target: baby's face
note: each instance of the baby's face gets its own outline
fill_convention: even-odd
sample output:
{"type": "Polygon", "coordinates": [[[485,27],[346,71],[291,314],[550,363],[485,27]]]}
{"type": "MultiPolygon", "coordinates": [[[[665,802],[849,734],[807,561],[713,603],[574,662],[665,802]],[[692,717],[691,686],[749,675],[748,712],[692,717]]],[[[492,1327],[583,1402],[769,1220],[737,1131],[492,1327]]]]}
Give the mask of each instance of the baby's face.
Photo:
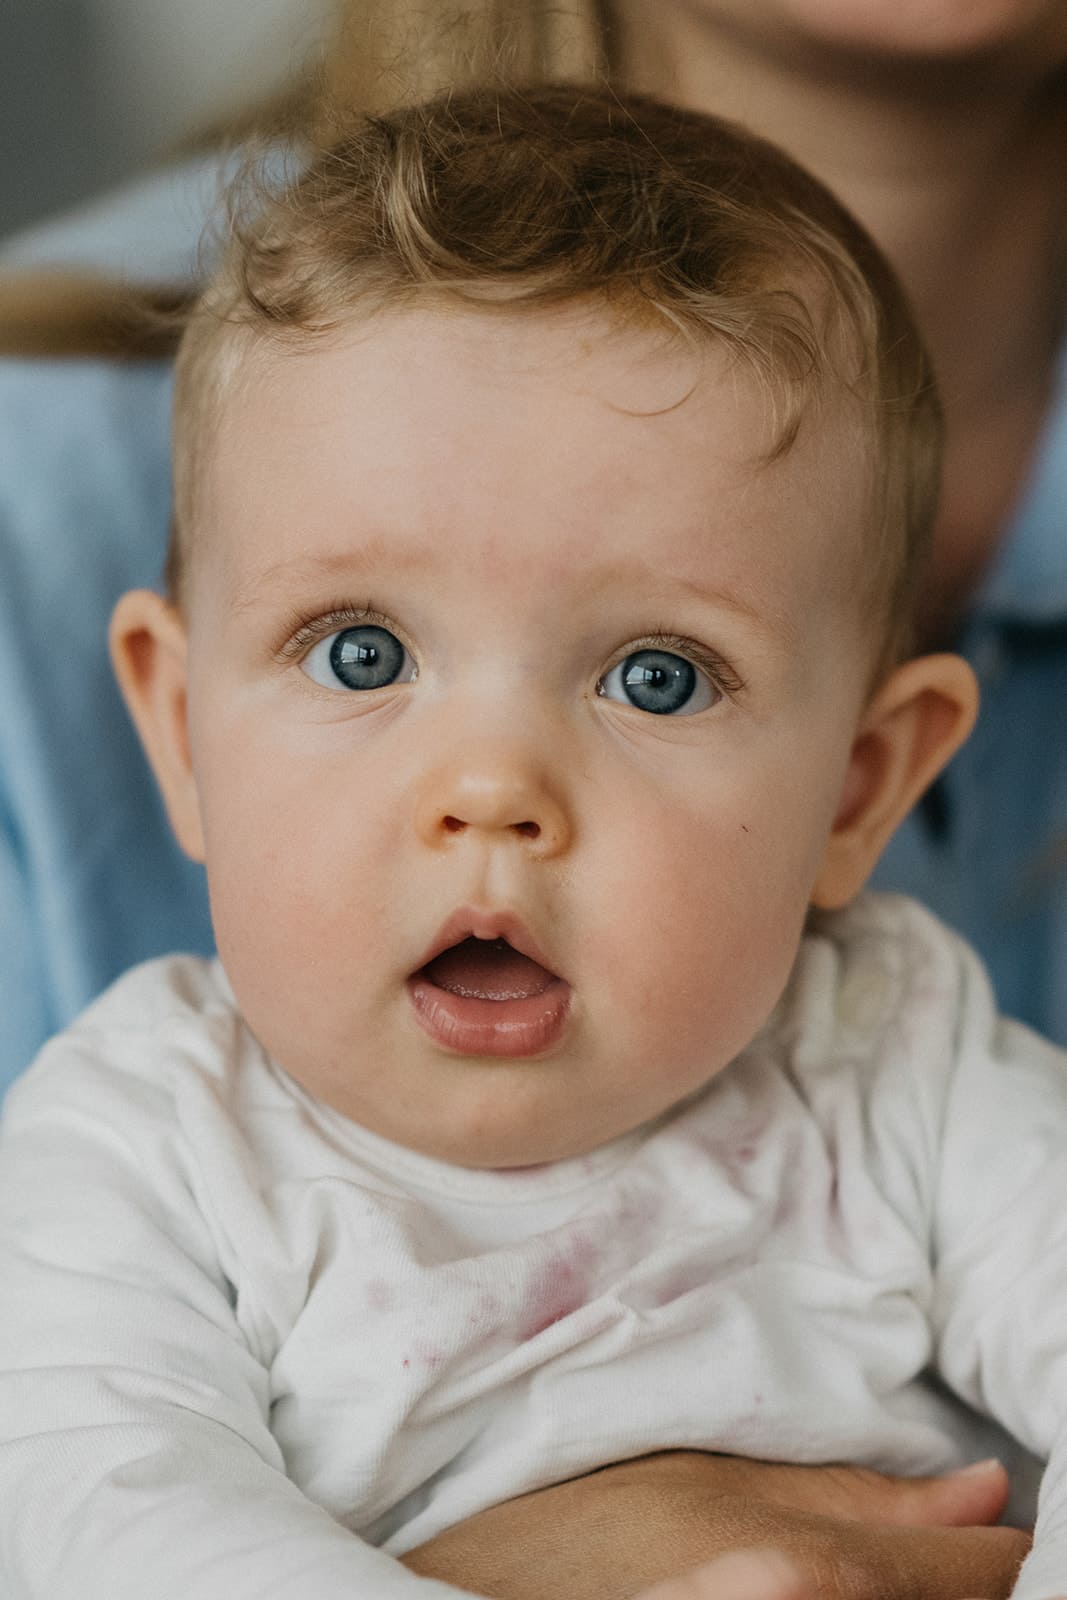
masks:
{"type": "Polygon", "coordinates": [[[705,1084],[757,1033],[784,987],[838,805],[872,656],[855,590],[855,551],[869,511],[866,472],[852,422],[828,404],[781,461],[760,463],[771,418],[756,384],[715,350],[686,354],[583,308],[518,314],[425,308],[386,315],[311,353],[257,353],[229,403],[201,488],[201,524],[189,591],[189,730],[199,812],[194,850],[206,855],[220,952],[248,1022],[269,1051],[304,1088],[382,1136],[472,1167],[530,1164],[584,1152],[646,1121],[705,1084]]]}

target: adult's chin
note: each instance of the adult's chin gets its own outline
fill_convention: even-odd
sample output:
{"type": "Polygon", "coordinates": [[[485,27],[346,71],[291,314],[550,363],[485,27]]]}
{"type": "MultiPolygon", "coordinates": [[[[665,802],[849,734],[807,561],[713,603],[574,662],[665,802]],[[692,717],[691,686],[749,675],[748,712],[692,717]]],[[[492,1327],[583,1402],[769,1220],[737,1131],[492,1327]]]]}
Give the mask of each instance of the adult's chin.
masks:
{"type": "Polygon", "coordinates": [[[787,53],[799,67],[805,57],[855,69],[891,63],[962,63],[1006,55],[1012,59],[1021,52],[1027,60],[1048,69],[1067,59],[1067,11],[1059,0],[700,0],[707,17],[757,45],[761,41],[775,54],[787,53]]]}
{"type": "Polygon", "coordinates": [[[1067,25],[1061,0],[765,0],[776,9],[791,32],[833,51],[904,61],[964,61],[1017,50],[1032,41],[1061,59],[1067,59],[1067,25]]]}

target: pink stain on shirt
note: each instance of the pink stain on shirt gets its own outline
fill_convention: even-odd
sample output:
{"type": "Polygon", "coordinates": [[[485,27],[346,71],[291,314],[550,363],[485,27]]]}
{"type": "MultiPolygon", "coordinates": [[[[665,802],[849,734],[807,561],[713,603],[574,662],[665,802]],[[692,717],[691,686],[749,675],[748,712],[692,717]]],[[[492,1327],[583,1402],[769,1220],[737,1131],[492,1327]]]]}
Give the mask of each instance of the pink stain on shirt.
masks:
{"type": "Polygon", "coordinates": [[[552,1256],[532,1273],[526,1289],[522,1311],[523,1320],[520,1329],[520,1340],[524,1342],[533,1338],[587,1303],[592,1273],[599,1253],[586,1236],[576,1233],[569,1245],[552,1256]]]}

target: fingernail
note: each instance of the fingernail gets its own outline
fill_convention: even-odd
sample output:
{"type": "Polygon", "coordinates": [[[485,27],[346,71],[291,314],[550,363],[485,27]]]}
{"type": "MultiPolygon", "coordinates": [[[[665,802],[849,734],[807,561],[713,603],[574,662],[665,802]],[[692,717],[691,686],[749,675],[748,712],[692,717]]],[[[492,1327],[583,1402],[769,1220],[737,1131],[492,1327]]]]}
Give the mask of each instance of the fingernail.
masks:
{"type": "Polygon", "coordinates": [[[961,1477],[976,1476],[982,1474],[988,1474],[996,1470],[1001,1470],[1002,1464],[998,1458],[991,1457],[952,1472],[948,1476],[961,1477]]]}

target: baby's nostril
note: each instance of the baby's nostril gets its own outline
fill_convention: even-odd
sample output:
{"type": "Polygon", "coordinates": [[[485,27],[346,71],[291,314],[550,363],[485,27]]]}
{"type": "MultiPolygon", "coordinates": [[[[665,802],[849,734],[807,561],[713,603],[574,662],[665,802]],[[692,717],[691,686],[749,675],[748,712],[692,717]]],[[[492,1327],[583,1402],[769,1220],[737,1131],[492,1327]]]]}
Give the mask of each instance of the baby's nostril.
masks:
{"type": "MultiPolygon", "coordinates": [[[[539,838],[542,830],[540,824],[532,820],[528,820],[509,825],[521,836],[533,839],[539,838]]],[[[467,821],[447,813],[441,820],[441,825],[446,832],[455,833],[465,830],[468,825],[467,821]]]]}

